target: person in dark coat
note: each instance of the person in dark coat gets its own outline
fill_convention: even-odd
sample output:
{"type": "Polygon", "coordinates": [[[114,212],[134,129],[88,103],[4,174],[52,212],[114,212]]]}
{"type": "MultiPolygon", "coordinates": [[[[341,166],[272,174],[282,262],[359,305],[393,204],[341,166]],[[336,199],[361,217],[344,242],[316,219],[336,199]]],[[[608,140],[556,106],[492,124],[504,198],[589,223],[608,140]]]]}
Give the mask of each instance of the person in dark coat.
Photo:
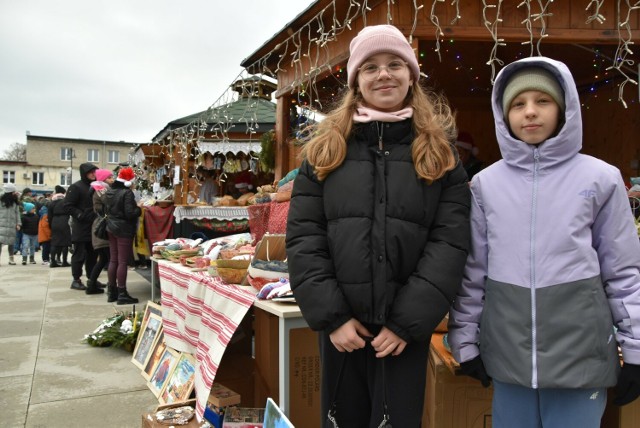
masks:
{"type": "Polygon", "coordinates": [[[133,251],[133,242],[137,229],[137,220],[141,213],[141,209],[136,202],[134,193],[130,188],[135,178],[132,168],[126,167],[119,170],[117,179],[106,192],[103,201],[105,211],[107,215],[107,228],[109,240],[110,260],[108,271],[108,295],[112,296],[117,293],[117,305],[138,303],[138,299],[129,295],[126,286],[128,267],[128,261],[133,251]]]}
{"type": "Polygon", "coordinates": [[[70,217],[64,208],[63,203],[66,191],[62,186],[57,185],[51,201],[48,206],[48,214],[51,230],[51,247],[50,268],[65,267],[71,266],[68,262],[68,249],[71,244],[71,231],[69,223],[70,217]]]}
{"type": "Polygon", "coordinates": [[[95,171],[99,168],[92,163],[88,162],[80,165],[79,169],[81,179],[70,185],[67,191],[63,203],[64,209],[71,217],[71,239],[73,246],[73,254],[71,260],[71,270],[73,278],[70,288],[77,290],[86,290],[86,286],[82,283],[82,269],[84,264],[86,276],[89,277],[91,272],[95,265],[96,261],[96,256],[92,245],[91,230],[92,224],[96,215],[94,211],[90,191],[90,183],[95,180],[95,171]]]}
{"type": "Polygon", "coordinates": [[[453,146],[456,134],[454,115],[445,100],[419,86],[420,68],[413,50],[402,33],[392,25],[379,25],[364,28],[351,42],[347,67],[349,87],[339,106],[317,125],[312,138],[303,148],[304,159],[294,182],[286,231],[286,247],[291,287],[302,314],[311,329],[319,332],[322,371],[321,396],[322,415],[340,426],[363,428],[378,426],[420,427],[423,409],[428,352],[432,333],[445,316],[460,286],[470,243],[470,192],[466,174],[453,146]]]}

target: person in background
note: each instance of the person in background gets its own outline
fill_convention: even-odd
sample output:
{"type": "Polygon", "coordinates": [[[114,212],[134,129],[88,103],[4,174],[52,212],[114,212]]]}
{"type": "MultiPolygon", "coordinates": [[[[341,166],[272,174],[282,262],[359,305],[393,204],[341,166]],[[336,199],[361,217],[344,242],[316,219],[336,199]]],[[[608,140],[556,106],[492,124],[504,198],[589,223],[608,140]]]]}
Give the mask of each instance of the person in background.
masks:
{"type": "Polygon", "coordinates": [[[479,150],[474,144],[474,140],[470,133],[463,131],[458,134],[455,144],[459,154],[460,159],[468,176],[469,181],[471,181],[474,175],[484,168],[484,164],[477,157],[479,150]]]}
{"type": "Polygon", "coordinates": [[[73,279],[70,288],[76,290],[87,290],[82,281],[83,265],[87,278],[91,274],[96,261],[96,256],[92,244],[91,228],[96,215],[93,209],[93,205],[90,193],[90,183],[95,180],[95,172],[98,168],[95,164],[88,162],[80,165],[79,169],[81,178],[69,186],[63,201],[64,210],[72,217],[71,228],[71,239],[73,246],[73,252],[71,260],[71,270],[73,279]]]}
{"type": "Polygon", "coordinates": [[[14,245],[16,237],[16,232],[21,229],[21,210],[15,185],[11,183],[5,183],[3,186],[3,192],[0,198],[0,256],[3,245],[7,245],[9,256],[9,265],[15,265],[14,254],[14,245]]]}
{"type": "Polygon", "coordinates": [[[431,335],[447,312],[460,284],[469,244],[469,221],[470,193],[466,175],[453,146],[456,130],[454,116],[445,100],[420,86],[420,68],[413,49],[401,32],[391,24],[364,27],[351,42],[347,67],[349,88],[338,107],[317,125],[312,138],[303,148],[304,159],[294,182],[286,230],[286,248],[292,289],[303,316],[312,329],[319,332],[322,379],[322,415],[342,427],[361,428],[378,426],[384,420],[395,427],[418,428],[422,419],[428,354],[431,335]]]}
{"type": "Polygon", "coordinates": [[[572,427],[599,428],[607,400],[607,388],[616,386],[614,404],[628,404],[640,396],[640,247],[622,178],[618,169],[598,159],[580,153],[583,138],[580,99],[571,72],[564,63],[540,56],[516,61],[501,69],[491,93],[497,140],[503,159],[480,171],[472,181],[472,248],[465,268],[463,284],[450,311],[448,341],[462,373],[478,379],[487,387],[493,379],[492,427],[572,427]],[[623,366],[621,370],[618,344],[622,351],[623,366]]]}
{"type": "Polygon", "coordinates": [[[66,191],[62,186],[56,185],[55,191],[47,208],[49,221],[51,230],[51,247],[50,268],[65,267],[71,266],[68,262],[68,249],[71,244],[71,230],[69,224],[70,217],[64,208],[63,202],[66,191]]]}
{"type": "MultiPolygon", "coordinates": [[[[96,216],[92,226],[92,244],[97,256],[97,261],[87,280],[87,294],[100,294],[105,291],[101,288],[98,279],[101,272],[109,262],[110,253],[108,240],[99,238],[95,233],[99,220],[105,215],[104,206],[104,196],[114,180],[112,171],[105,169],[97,169],[95,173],[97,180],[91,183],[91,191],[93,206],[96,216]]],[[[110,289],[108,295],[108,302],[113,302],[117,300],[117,293],[110,289]]]]}
{"type": "Polygon", "coordinates": [[[50,265],[51,233],[51,229],[48,217],[48,204],[44,203],[41,207],[39,211],[38,237],[38,241],[42,249],[42,265],[50,265]]]}
{"type": "Polygon", "coordinates": [[[35,251],[38,240],[38,230],[39,218],[36,213],[36,209],[35,204],[28,202],[22,202],[24,212],[21,219],[22,227],[22,243],[21,247],[22,261],[22,265],[27,265],[27,257],[30,264],[36,264],[35,257],[35,251]]]}
{"type": "Polygon", "coordinates": [[[124,167],[119,170],[117,178],[105,194],[103,199],[104,209],[108,217],[108,230],[110,254],[110,259],[108,271],[108,292],[110,296],[117,292],[117,305],[138,303],[138,299],[130,296],[127,290],[127,280],[128,268],[127,263],[133,251],[133,240],[136,234],[137,220],[141,213],[141,209],[136,202],[134,193],[130,188],[135,178],[132,168],[124,167]]]}
{"type": "MultiPolygon", "coordinates": [[[[24,210],[22,204],[24,202],[34,203],[34,201],[31,189],[27,187],[23,189],[22,193],[20,193],[18,201],[19,201],[19,207],[21,211],[21,215],[24,214],[24,210]]],[[[16,238],[14,244],[14,254],[20,254],[22,249],[22,238],[23,234],[22,230],[16,230],[16,238]]]]}

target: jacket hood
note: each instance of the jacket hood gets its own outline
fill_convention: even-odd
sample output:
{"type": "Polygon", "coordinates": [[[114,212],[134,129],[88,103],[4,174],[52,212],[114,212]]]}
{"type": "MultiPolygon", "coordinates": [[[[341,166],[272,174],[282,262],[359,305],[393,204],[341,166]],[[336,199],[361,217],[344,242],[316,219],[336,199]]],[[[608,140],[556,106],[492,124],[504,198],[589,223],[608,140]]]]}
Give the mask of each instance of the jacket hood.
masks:
{"type": "Polygon", "coordinates": [[[86,176],[86,174],[90,172],[98,169],[98,168],[95,164],[88,162],[86,163],[82,163],[79,167],[80,174],[81,180],[82,181],[88,184],[89,184],[94,180],[89,180],[86,176]]]}
{"type": "Polygon", "coordinates": [[[502,106],[502,99],[506,83],[511,75],[522,68],[535,66],[543,68],[551,72],[557,79],[564,92],[565,106],[564,122],[561,119],[561,127],[558,133],[538,146],[541,172],[544,168],[563,162],[579,153],[582,147],[582,122],[579,98],[575,82],[568,68],[564,63],[545,57],[529,57],[524,59],[513,62],[502,69],[497,76],[492,93],[491,103],[495,122],[496,136],[502,156],[505,162],[511,166],[531,170],[533,166],[533,152],[536,147],[528,144],[514,137],[509,130],[502,106]]]}

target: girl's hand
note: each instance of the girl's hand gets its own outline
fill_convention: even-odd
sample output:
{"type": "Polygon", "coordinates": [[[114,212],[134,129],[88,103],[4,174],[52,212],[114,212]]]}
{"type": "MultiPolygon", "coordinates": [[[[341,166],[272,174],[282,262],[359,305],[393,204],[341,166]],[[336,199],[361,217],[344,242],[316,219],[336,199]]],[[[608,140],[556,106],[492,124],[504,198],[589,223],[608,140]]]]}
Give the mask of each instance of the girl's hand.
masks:
{"type": "Polygon", "coordinates": [[[394,356],[400,355],[406,346],[406,342],[386,327],[383,327],[378,335],[373,340],[371,343],[376,353],[376,358],[382,358],[390,354],[394,356]]]}
{"type": "Polygon", "coordinates": [[[329,335],[332,343],[339,352],[351,352],[355,350],[363,348],[366,344],[365,340],[361,337],[372,337],[371,333],[358,321],[354,318],[351,319],[335,330],[329,335]]]}

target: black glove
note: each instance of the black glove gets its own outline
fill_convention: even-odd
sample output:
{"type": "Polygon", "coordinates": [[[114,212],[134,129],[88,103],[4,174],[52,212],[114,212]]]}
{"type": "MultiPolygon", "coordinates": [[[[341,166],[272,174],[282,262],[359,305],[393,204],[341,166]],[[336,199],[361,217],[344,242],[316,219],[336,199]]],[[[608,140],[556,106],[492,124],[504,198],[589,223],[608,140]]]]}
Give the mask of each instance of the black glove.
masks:
{"type": "Polygon", "coordinates": [[[487,373],[480,355],[471,360],[461,363],[460,364],[460,373],[471,377],[476,379],[480,381],[483,387],[488,388],[491,383],[491,377],[489,377],[487,373]]]}
{"type": "Polygon", "coordinates": [[[640,396],[640,365],[637,365],[625,363],[623,366],[619,375],[617,384],[615,388],[615,397],[613,401],[617,406],[622,406],[630,403],[640,396]]]}

